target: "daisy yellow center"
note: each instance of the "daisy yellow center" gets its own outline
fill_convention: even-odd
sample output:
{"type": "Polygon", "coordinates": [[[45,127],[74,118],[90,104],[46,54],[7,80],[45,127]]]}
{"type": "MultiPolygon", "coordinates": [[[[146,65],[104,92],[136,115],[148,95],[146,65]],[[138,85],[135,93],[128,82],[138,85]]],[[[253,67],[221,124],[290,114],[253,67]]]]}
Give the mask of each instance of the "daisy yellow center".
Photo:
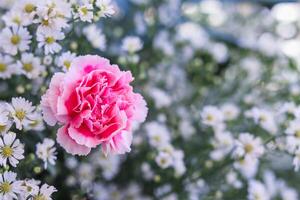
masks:
{"type": "Polygon", "coordinates": [[[7,158],[12,156],[13,152],[13,149],[9,146],[6,146],[2,147],[1,151],[2,149],[1,155],[2,153],[2,156],[7,158]]]}
{"type": "Polygon", "coordinates": [[[17,110],[15,115],[18,119],[22,121],[25,117],[26,116],[26,112],[24,110],[20,109],[21,110],[17,110]]]}
{"type": "Polygon", "coordinates": [[[300,130],[298,130],[295,132],[295,136],[298,138],[300,138],[300,130]]]}
{"type": "Polygon", "coordinates": [[[51,44],[55,42],[55,41],[54,37],[47,37],[46,40],[45,40],[47,44],[51,44]]]}
{"type": "Polygon", "coordinates": [[[87,15],[88,11],[89,10],[85,7],[83,7],[80,9],[83,14],[86,15],[87,15]]]}
{"type": "Polygon", "coordinates": [[[49,26],[49,21],[45,19],[42,20],[42,25],[47,26],[49,26]]]}
{"type": "Polygon", "coordinates": [[[0,125],[0,132],[4,132],[6,128],[6,126],[4,125],[0,125]]]}
{"type": "Polygon", "coordinates": [[[153,137],[154,140],[158,142],[162,141],[161,140],[161,138],[157,135],[153,137]]]}
{"type": "Polygon", "coordinates": [[[167,160],[164,158],[163,157],[160,161],[161,164],[163,165],[167,163],[167,160]]]}
{"type": "Polygon", "coordinates": [[[253,146],[250,144],[246,144],[244,147],[246,153],[249,153],[253,151],[253,146]]]}
{"type": "Polygon", "coordinates": [[[33,4],[29,3],[25,5],[24,9],[26,13],[30,13],[34,11],[35,10],[35,6],[33,4]]]}
{"type": "Polygon", "coordinates": [[[21,40],[21,37],[18,35],[13,35],[11,38],[11,43],[15,45],[19,44],[21,40]]]}
{"type": "Polygon", "coordinates": [[[7,68],[6,64],[2,63],[0,63],[0,72],[4,72],[8,69],[7,68]]]}
{"type": "Polygon", "coordinates": [[[267,118],[263,115],[262,114],[259,118],[259,120],[263,122],[266,121],[267,118]]]}
{"type": "Polygon", "coordinates": [[[212,121],[213,120],[213,116],[212,115],[208,115],[207,118],[208,121],[212,121]]]}
{"type": "Polygon", "coordinates": [[[14,17],[12,21],[17,24],[20,25],[21,23],[21,19],[18,17],[14,17]]]}
{"type": "Polygon", "coordinates": [[[46,198],[42,195],[40,194],[35,196],[34,195],[33,200],[46,200],[46,198]]]}
{"type": "Polygon", "coordinates": [[[69,69],[71,64],[71,62],[66,60],[67,61],[63,61],[65,62],[63,63],[66,68],[69,69]]]}
{"type": "Polygon", "coordinates": [[[11,191],[11,187],[10,183],[6,182],[4,182],[0,184],[0,192],[3,193],[9,193],[11,191]]]}
{"type": "Polygon", "coordinates": [[[32,63],[24,63],[23,65],[23,69],[27,72],[31,72],[33,70],[33,66],[32,63]]]}
{"type": "Polygon", "coordinates": [[[39,123],[39,121],[37,120],[35,120],[31,122],[30,125],[32,127],[36,127],[39,123]]]}

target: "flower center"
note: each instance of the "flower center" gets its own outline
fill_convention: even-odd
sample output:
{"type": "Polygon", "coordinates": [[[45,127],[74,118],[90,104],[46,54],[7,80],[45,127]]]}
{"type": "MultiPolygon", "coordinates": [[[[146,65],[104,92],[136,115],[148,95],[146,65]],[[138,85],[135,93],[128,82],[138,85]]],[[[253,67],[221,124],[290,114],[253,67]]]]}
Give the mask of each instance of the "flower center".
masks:
{"type": "Polygon", "coordinates": [[[44,20],[43,18],[42,23],[44,26],[49,26],[49,21],[45,19],[44,20]]]}
{"type": "Polygon", "coordinates": [[[87,15],[88,11],[89,10],[85,7],[83,7],[80,9],[83,14],[83,15],[87,15]]]}
{"type": "Polygon", "coordinates": [[[0,125],[0,132],[4,132],[6,128],[6,126],[4,125],[0,125]]]}
{"type": "Polygon", "coordinates": [[[20,109],[21,110],[17,110],[15,115],[18,119],[22,121],[25,117],[26,116],[26,112],[24,110],[20,109]]]}
{"type": "Polygon", "coordinates": [[[300,130],[298,130],[295,132],[295,136],[298,138],[300,138],[300,130]]]}
{"type": "Polygon", "coordinates": [[[12,21],[17,24],[20,25],[21,23],[21,19],[18,17],[14,17],[12,21]]]}
{"type": "Polygon", "coordinates": [[[33,200],[46,200],[46,198],[42,195],[40,194],[35,196],[34,195],[33,200]]]}
{"type": "Polygon", "coordinates": [[[33,66],[32,63],[24,63],[23,65],[23,69],[27,72],[31,72],[33,70],[33,66]]]}
{"type": "Polygon", "coordinates": [[[6,146],[2,147],[1,151],[2,150],[1,154],[6,158],[11,157],[13,153],[13,149],[9,146],[6,146]]]}
{"type": "Polygon", "coordinates": [[[250,144],[246,144],[244,148],[246,153],[249,153],[253,151],[253,146],[250,144]]]}
{"type": "Polygon", "coordinates": [[[51,44],[55,42],[55,41],[54,37],[46,37],[46,40],[45,40],[47,44],[51,44]]]}
{"type": "Polygon", "coordinates": [[[35,10],[35,6],[33,4],[29,3],[25,5],[24,9],[26,13],[30,13],[34,11],[35,10]]]}
{"type": "Polygon", "coordinates": [[[71,62],[66,60],[67,61],[63,61],[65,62],[63,63],[66,68],[69,69],[71,64],[71,62]]]}
{"type": "Polygon", "coordinates": [[[11,43],[15,45],[19,44],[21,39],[22,38],[18,35],[13,35],[11,38],[11,43]]]}
{"type": "Polygon", "coordinates": [[[6,182],[3,182],[0,186],[0,192],[3,193],[9,193],[11,191],[11,187],[10,183],[6,182]]]}
{"type": "Polygon", "coordinates": [[[4,72],[8,69],[7,68],[6,64],[2,63],[0,63],[0,72],[4,72]]]}
{"type": "Polygon", "coordinates": [[[208,121],[213,121],[214,117],[212,115],[208,115],[207,118],[208,121]]]}

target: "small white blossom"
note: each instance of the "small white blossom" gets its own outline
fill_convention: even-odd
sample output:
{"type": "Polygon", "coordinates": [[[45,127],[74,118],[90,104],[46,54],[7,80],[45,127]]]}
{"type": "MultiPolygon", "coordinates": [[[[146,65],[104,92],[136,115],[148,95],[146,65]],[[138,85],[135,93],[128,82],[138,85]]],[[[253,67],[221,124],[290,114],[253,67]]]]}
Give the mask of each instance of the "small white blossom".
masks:
{"type": "Polygon", "coordinates": [[[158,148],[164,146],[169,143],[170,139],[170,134],[167,128],[163,125],[159,123],[155,122],[151,122],[147,124],[146,123],[145,127],[150,141],[149,142],[151,146],[158,148]]]}
{"type": "Polygon", "coordinates": [[[5,166],[7,165],[7,162],[9,162],[11,166],[16,167],[20,160],[24,158],[23,153],[24,155],[24,148],[23,144],[20,143],[19,139],[16,139],[16,134],[12,132],[10,132],[1,137],[0,140],[0,165],[5,166]]]}
{"type": "Polygon", "coordinates": [[[205,106],[202,111],[201,113],[202,123],[209,126],[214,126],[222,123],[224,118],[223,114],[217,107],[213,106],[205,106]]]}
{"type": "Polygon", "coordinates": [[[100,9],[99,13],[98,13],[100,17],[109,17],[116,13],[115,12],[113,5],[111,4],[111,0],[97,0],[96,2],[96,6],[100,9]]]}
{"type": "Polygon", "coordinates": [[[79,17],[81,21],[86,22],[92,22],[94,16],[93,13],[93,6],[90,2],[89,0],[83,0],[82,3],[82,5],[80,5],[76,14],[76,17],[79,17]]]}
{"type": "Polygon", "coordinates": [[[18,73],[18,71],[16,65],[13,63],[14,61],[12,57],[8,55],[4,55],[0,54],[0,78],[5,79],[11,78],[12,75],[18,73]]]}
{"type": "Polygon", "coordinates": [[[249,183],[248,192],[248,200],[270,200],[270,197],[266,188],[264,184],[260,182],[255,180],[251,180],[249,183]]]}
{"type": "Polygon", "coordinates": [[[170,154],[169,154],[165,152],[158,152],[160,153],[156,156],[155,160],[158,166],[164,169],[168,168],[169,167],[173,164],[173,160],[170,154]]]}
{"type": "Polygon", "coordinates": [[[43,28],[39,28],[37,32],[37,36],[38,46],[39,48],[43,47],[44,49],[45,54],[51,54],[58,53],[62,48],[60,44],[58,43],[59,41],[64,39],[65,38],[64,33],[56,30],[51,30],[43,28]]]}
{"type": "Polygon", "coordinates": [[[240,112],[239,108],[235,105],[233,104],[227,103],[223,105],[222,104],[221,108],[220,108],[223,113],[224,119],[227,120],[233,120],[237,118],[240,112]]]}
{"type": "Polygon", "coordinates": [[[41,65],[41,61],[40,58],[36,57],[34,57],[34,55],[30,53],[24,53],[21,55],[21,59],[22,60],[18,61],[18,66],[20,69],[20,70],[27,78],[32,79],[38,78],[38,77],[45,69],[43,65],[41,65]]]}
{"type": "Polygon", "coordinates": [[[68,71],[71,65],[71,62],[76,58],[76,54],[75,53],[71,53],[70,51],[66,52],[65,52],[61,54],[62,55],[58,57],[56,61],[56,62],[58,66],[63,68],[64,71],[68,71]]]}
{"type": "Polygon", "coordinates": [[[55,187],[47,185],[48,184],[44,184],[38,189],[40,190],[35,190],[31,196],[28,200],[34,200],[39,199],[48,200],[52,200],[52,197],[51,197],[53,193],[57,191],[55,187]]]}
{"type": "Polygon", "coordinates": [[[22,191],[21,181],[17,181],[16,178],[17,174],[13,172],[7,171],[0,175],[0,199],[5,200],[19,199],[18,198],[18,193],[19,195],[22,191]]]}
{"type": "Polygon", "coordinates": [[[1,46],[5,52],[12,55],[16,55],[18,51],[18,50],[22,52],[28,50],[29,48],[29,44],[31,43],[31,39],[32,37],[26,28],[14,26],[10,28],[4,28],[0,34],[0,40],[1,46]]]}
{"type": "Polygon", "coordinates": [[[16,97],[18,98],[12,98],[12,100],[11,104],[8,104],[8,108],[13,119],[16,125],[16,128],[20,130],[21,130],[23,126],[28,126],[31,122],[32,121],[30,118],[35,108],[36,107],[32,106],[32,103],[25,99],[20,97],[16,97]]]}
{"type": "Polygon", "coordinates": [[[260,138],[258,137],[253,137],[255,136],[248,133],[241,133],[239,136],[238,140],[236,140],[236,145],[235,149],[233,153],[234,155],[240,157],[247,156],[255,158],[258,158],[263,155],[264,151],[264,147],[260,138]]]}
{"type": "Polygon", "coordinates": [[[98,49],[102,51],[104,51],[106,48],[106,38],[104,34],[103,35],[102,30],[95,25],[94,24],[90,24],[92,25],[86,26],[83,30],[83,32],[86,37],[93,47],[98,49]]]}
{"type": "Polygon", "coordinates": [[[126,52],[133,53],[134,53],[142,49],[143,48],[143,44],[140,38],[133,36],[128,36],[123,39],[121,49],[126,52]]]}
{"type": "Polygon", "coordinates": [[[51,165],[55,165],[55,162],[57,158],[56,155],[56,148],[54,147],[55,143],[52,139],[46,138],[43,141],[43,143],[38,143],[36,146],[36,153],[37,157],[43,161],[44,163],[44,168],[47,169],[47,166],[49,162],[51,165]]]}

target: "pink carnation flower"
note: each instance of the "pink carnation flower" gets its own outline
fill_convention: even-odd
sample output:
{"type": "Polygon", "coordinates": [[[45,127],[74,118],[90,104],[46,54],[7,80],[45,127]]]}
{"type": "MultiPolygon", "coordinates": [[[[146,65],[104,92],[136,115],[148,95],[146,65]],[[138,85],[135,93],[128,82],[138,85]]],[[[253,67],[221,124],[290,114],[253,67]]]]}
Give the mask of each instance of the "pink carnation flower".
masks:
{"type": "Polygon", "coordinates": [[[122,154],[131,150],[130,147],[132,140],[132,132],[131,127],[133,122],[142,122],[145,120],[147,113],[146,103],[141,95],[133,92],[133,88],[129,85],[134,79],[129,71],[121,71],[117,65],[111,65],[107,59],[97,56],[86,55],[76,58],[72,63],[69,71],[65,73],[56,73],[52,78],[49,88],[46,93],[42,98],[41,103],[44,119],[49,125],[53,126],[58,122],[62,127],[58,130],[57,137],[57,141],[68,153],[80,155],[87,155],[91,149],[96,147],[101,144],[102,150],[106,155],[110,153],[117,154],[122,154]]]}

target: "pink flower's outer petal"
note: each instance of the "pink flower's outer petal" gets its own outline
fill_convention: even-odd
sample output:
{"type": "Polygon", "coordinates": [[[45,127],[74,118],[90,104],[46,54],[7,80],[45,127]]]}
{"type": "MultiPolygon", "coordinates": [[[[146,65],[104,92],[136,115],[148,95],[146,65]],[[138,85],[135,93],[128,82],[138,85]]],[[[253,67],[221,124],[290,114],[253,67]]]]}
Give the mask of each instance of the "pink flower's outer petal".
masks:
{"type": "Polygon", "coordinates": [[[64,76],[64,74],[62,73],[57,73],[52,77],[49,88],[46,93],[46,94],[42,96],[41,104],[43,116],[44,119],[48,125],[53,126],[57,123],[57,121],[61,119],[61,118],[56,115],[57,113],[57,101],[59,97],[60,93],[60,85],[63,80],[64,76]]]}
{"type": "Polygon", "coordinates": [[[85,155],[89,154],[91,149],[83,145],[80,145],[75,142],[69,135],[68,130],[68,126],[66,125],[58,129],[57,138],[57,142],[69,153],[73,155],[85,155]]]}
{"type": "Polygon", "coordinates": [[[143,97],[139,94],[135,94],[135,103],[134,101],[135,109],[135,116],[134,114],[133,120],[135,120],[139,122],[144,122],[146,118],[148,111],[147,105],[143,97]]]}
{"type": "Polygon", "coordinates": [[[71,126],[70,126],[68,130],[69,132],[69,136],[75,141],[79,144],[90,148],[94,148],[95,147],[101,143],[101,141],[100,141],[94,137],[89,136],[86,134],[82,134],[84,133],[80,132],[75,128],[71,126]]]}
{"type": "Polygon", "coordinates": [[[126,131],[122,131],[122,132],[116,135],[108,141],[103,143],[102,143],[101,147],[104,154],[106,156],[110,154],[123,154],[131,151],[131,148],[130,148],[132,141],[132,133],[126,131]]]}

